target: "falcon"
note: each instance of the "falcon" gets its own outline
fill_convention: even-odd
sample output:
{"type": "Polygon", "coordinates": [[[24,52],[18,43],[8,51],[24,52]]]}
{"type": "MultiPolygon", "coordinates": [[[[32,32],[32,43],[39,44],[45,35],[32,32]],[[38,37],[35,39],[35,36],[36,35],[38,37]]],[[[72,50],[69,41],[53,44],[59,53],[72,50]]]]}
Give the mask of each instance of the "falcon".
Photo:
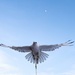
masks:
{"type": "Polygon", "coordinates": [[[48,51],[55,51],[53,50],[60,48],[58,47],[67,46],[73,46],[71,45],[75,42],[74,41],[68,40],[68,41],[63,43],[50,45],[38,45],[37,42],[33,42],[32,45],[28,46],[8,46],[4,44],[0,44],[0,46],[10,48],[17,51],[22,52],[29,52],[25,57],[29,62],[30,60],[30,62],[35,64],[35,68],[37,69],[37,64],[45,61],[46,59],[46,57],[47,59],[49,55],[43,52],[48,51]]]}

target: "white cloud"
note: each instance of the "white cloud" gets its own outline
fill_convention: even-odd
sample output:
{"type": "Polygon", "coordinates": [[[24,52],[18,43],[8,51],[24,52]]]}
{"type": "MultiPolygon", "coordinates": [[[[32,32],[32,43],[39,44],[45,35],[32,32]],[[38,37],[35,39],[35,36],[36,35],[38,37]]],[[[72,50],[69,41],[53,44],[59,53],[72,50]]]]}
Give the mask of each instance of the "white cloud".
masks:
{"type": "Polygon", "coordinates": [[[71,69],[73,70],[70,70],[66,72],[62,73],[62,75],[75,75],[75,69],[71,69]]]}
{"type": "Polygon", "coordinates": [[[75,70],[73,70],[66,72],[62,73],[58,73],[50,72],[46,73],[48,72],[38,73],[38,75],[75,75],[75,70]]]}
{"type": "Polygon", "coordinates": [[[9,64],[3,63],[0,64],[0,69],[2,70],[9,71],[13,70],[17,70],[18,69],[13,66],[9,64]]]}
{"type": "Polygon", "coordinates": [[[9,73],[5,74],[7,73],[3,74],[0,73],[0,75],[22,75],[20,74],[16,73],[10,74],[12,73],[7,74],[9,73]]]}
{"type": "Polygon", "coordinates": [[[69,71],[61,74],[64,75],[75,75],[75,70],[73,70],[69,71]]]}
{"type": "MultiPolygon", "coordinates": [[[[17,68],[13,65],[8,63],[10,60],[11,59],[9,59],[7,54],[1,50],[0,51],[0,75],[23,75],[21,74],[20,73],[20,72],[18,68],[17,68]],[[6,62],[7,60],[8,62],[6,62]]],[[[75,64],[73,65],[72,65],[71,69],[70,69],[66,72],[59,73],[55,73],[54,69],[52,68],[47,68],[46,72],[42,72],[37,74],[40,75],[75,75],[75,64]]]]}
{"type": "Polygon", "coordinates": [[[47,72],[43,72],[38,74],[39,75],[56,75],[52,72],[48,73],[47,72]]]}
{"type": "Polygon", "coordinates": [[[44,73],[40,73],[37,75],[48,75],[50,74],[44,73]]]}
{"type": "Polygon", "coordinates": [[[71,68],[71,69],[66,72],[62,73],[62,75],[75,75],[75,64],[73,64],[71,68]]]}
{"type": "Polygon", "coordinates": [[[57,73],[52,69],[53,70],[48,70],[45,72],[38,73],[38,75],[75,75],[75,64],[73,65],[72,66],[68,71],[62,72],[57,72],[57,73]]]}
{"type": "Polygon", "coordinates": [[[0,75],[20,75],[22,74],[18,74],[18,68],[17,68],[14,66],[8,63],[10,60],[9,58],[8,60],[7,54],[4,52],[0,50],[0,75]],[[8,62],[7,63],[7,61],[8,61],[8,62]]]}
{"type": "Polygon", "coordinates": [[[6,61],[7,59],[4,52],[0,50],[0,63],[2,63],[6,61]]]}

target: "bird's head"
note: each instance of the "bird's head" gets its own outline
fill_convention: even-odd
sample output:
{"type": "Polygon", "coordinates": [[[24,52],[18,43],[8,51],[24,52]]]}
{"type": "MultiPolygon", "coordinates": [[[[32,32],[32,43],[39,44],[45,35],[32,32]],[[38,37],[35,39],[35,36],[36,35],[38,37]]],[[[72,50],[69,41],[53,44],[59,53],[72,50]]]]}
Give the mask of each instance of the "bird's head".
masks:
{"type": "Polygon", "coordinates": [[[33,42],[33,45],[36,45],[37,43],[38,42],[33,42]]]}

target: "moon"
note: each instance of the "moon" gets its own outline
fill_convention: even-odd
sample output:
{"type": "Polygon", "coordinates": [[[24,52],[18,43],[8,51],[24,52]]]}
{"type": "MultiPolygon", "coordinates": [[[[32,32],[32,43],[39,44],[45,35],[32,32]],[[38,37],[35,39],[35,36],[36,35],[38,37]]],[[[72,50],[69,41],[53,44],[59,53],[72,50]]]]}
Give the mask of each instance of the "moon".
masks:
{"type": "Polygon", "coordinates": [[[45,10],[45,14],[47,12],[46,8],[45,10]]]}

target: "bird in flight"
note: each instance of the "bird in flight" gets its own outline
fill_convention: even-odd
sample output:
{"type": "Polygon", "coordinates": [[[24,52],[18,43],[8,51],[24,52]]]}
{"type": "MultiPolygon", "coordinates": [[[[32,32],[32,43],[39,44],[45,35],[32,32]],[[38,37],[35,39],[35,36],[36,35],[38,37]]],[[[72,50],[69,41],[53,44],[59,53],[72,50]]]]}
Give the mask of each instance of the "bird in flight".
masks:
{"type": "Polygon", "coordinates": [[[32,63],[32,61],[35,65],[36,70],[37,68],[37,64],[45,61],[46,59],[46,57],[47,59],[49,55],[43,52],[48,51],[53,51],[58,48],[64,46],[72,46],[72,43],[74,43],[74,41],[68,40],[68,41],[63,43],[50,45],[38,45],[37,42],[33,42],[33,44],[29,46],[9,46],[2,44],[0,44],[0,46],[10,48],[20,52],[29,52],[26,56],[25,55],[26,59],[32,63]]]}

